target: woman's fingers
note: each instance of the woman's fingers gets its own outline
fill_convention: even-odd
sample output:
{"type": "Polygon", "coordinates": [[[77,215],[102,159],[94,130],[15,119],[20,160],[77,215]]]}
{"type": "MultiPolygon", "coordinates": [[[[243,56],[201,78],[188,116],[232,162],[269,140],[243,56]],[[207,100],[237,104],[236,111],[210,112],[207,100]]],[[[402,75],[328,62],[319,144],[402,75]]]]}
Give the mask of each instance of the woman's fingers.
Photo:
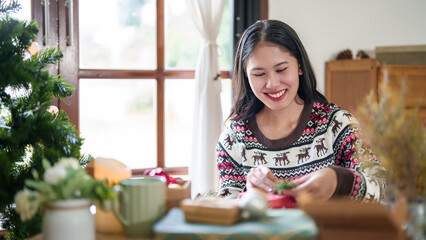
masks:
{"type": "Polygon", "coordinates": [[[279,180],[278,179],[272,172],[269,168],[264,166],[260,166],[259,169],[261,171],[262,175],[262,177],[264,176],[266,177],[265,182],[269,187],[273,188],[275,187],[275,183],[279,180]]]}
{"type": "MultiPolygon", "coordinates": [[[[296,198],[302,194],[309,194],[313,199],[318,200],[328,200],[333,194],[336,188],[337,184],[337,176],[334,170],[330,168],[324,168],[304,176],[298,179],[294,180],[294,182],[297,186],[295,188],[283,190],[284,194],[292,196],[296,198]]],[[[262,166],[251,169],[247,177],[247,188],[257,188],[261,189],[266,192],[269,192],[273,190],[278,179],[271,171],[268,167],[262,166]]]]}
{"type": "Polygon", "coordinates": [[[297,185],[297,187],[293,189],[283,191],[283,193],[297,198],[299,196],[303,193],[306,193],[310,195],[312,199],[319,200],[328,200],[333,194],[335,190],[337,183],[337,178],[336,173],[331,168],[325,168],[311,173],[295,181],[297,185]]]}
{"type": "Polygon", "coordinates": [[[274,188],[275,184],[275,183],[278,179],[274,176],[270,169],[264,166],[259,166],[261,167],[253,168],[251,169],[247,177],[247,187],[249,188],[256,187],[261,189],[266,192],[270,191],[274,188]]]}

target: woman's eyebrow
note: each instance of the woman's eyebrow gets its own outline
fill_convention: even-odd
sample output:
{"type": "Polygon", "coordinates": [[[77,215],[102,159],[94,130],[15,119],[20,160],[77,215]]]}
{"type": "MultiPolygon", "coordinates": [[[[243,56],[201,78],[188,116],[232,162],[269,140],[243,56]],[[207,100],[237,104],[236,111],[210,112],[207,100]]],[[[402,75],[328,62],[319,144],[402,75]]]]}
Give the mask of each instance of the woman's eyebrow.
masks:
{"type": "Polygon", "coordinates": [[[264,70],[264,68],[260,67],[254,67],[256,68],[252,68],[251,71],[262,70],[264,70]]]}
{"type": "Polygon", "coordinates": [[[284,64],[288,64],[288,62],[286,61],[284,61],[279,63],[275,65],[273,66],[276,67],[277,67],[284,64]]]}
{"type": "MultiPolygon", "coordinates": [[[[284,61],[282,62],[281,62],[277,64],[276,64],[273,66],[274,68],[284,64],[288,64],[288,61],[284,61]]],[[[251,71],[262,70],[264,70],[264,68],[260,67],[254,67],[256,68],[252,68],[251,71]]]]}

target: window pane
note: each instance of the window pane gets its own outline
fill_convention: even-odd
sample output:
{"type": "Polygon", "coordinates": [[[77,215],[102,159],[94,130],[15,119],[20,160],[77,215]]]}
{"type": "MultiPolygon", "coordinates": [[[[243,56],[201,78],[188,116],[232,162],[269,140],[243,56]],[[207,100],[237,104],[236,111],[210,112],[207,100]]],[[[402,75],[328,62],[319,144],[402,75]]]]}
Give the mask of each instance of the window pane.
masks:
{"type": "MultiPolygon", "coordinates": [[[[11,12],[9,16],[20,20],[30,21],[31,19],[31,1],[27,0],[18,0],[18,2],[21,6],[21,10],[20,8],[17,12],[12,13],[11,12]]],[[[3,3],[8,4],[12,1],[11,0],[8,0],[4,1],[0,1],[3,3]]]]}
{"type": "Polygon", "coordinates": [[[201,36],[195,26],[186,6],[185,0],[165,0],[165,29],[166,37],[165,52],[166,64],[167,68],[195,69],[197,59],[201,43],[201,36]]]}
{"type": "MultiPolygon", "coordinates": [[[[201,36],[196,27],[187,9],[185,0],[165,0],[165,22],[166,44],[165,48],[166,56],[165,55],[167,68],[190,69],[195,69],[202,41],[201,36]]],[[[231,42],[232,38],[231,33],[231,21],[229,3],[231,1],[226,1],[220,29],[217,40],[219,47],[219,65],[220,69],[231,69],[231,63],[232,53],[231,42]]]]}
{"type": "MultiPolygon", "coordinates": [[[[22,20],[30,21],[31,19],[31,1],[27,0],[18,0],[17,2],[20,4],[21,8],[18,12],[12,13],[11,12],[10,16],[17,19],[22,20]]],[[[7,3],[7,4],[11,2],[12,1],[8,0],[4,2],[7,3]]],[[[3,2],[5,1],[1,1],[3,2]]]]}
{"type": "Polygon", "coordinates": [[[110,0],[106,1],[102,0],[91,0],[89,1],[79,1],[80,57],[80,68],[97,69],[156,69],[156,0],[110,0]]]}
{"type": "MultiPolygon", "coordinates": [[[[189,166],[192,155],[192,147],[193,127],[195,95],[195,81],[192,79],[167,79],[165,83],[165,162],[167,167],[176,167],[189,166]]],[[[221,102],[224,120],[228,117],[232,102],[231,85],[231,79],[222,79],[222,85],[221,102]]]]}
{"type": "Polygon", "coordinates": [[[232,83],[231,79],[222,79],[222,86],[221,99],[222,111],[223,119],[224,123],[225,121],[228,117],[229,116],[232,105],[232,83]]]}
{"type": "Polygon", "coordinates": [[[232,24],[231,18],[232,20],[230,9],[230,2],[233,2],[229,0],[225,2],[224,10],[221,22],[221,24],[217,39],[217,43],[220,47],[219,54],[219,68],[224,70],[228,70],[231,69],[232,63],[233,54],[232,53],[232,31],[231,33],[232,27],[231,28],[232,24]]]}
{"type": "Polygon", "coordinates": [[[189,165],[192,154],[192,138],[195,92],[195,81],[192,79],[167,79],[165,82],[165,165],[168,167],[180,167],[189,165]]]}
{"type": "Polygon", "coordinates": [[[156,125],[156,80],[96,79],[81,79],[79,96],[80,106],[80,125],[81,137],[85,139],[82,148],[82,153],[86,154],[90,154],[95,157],[101,157],[114,158],[122,162],[131,168],[145,168],[157,166],[156,125]]]}

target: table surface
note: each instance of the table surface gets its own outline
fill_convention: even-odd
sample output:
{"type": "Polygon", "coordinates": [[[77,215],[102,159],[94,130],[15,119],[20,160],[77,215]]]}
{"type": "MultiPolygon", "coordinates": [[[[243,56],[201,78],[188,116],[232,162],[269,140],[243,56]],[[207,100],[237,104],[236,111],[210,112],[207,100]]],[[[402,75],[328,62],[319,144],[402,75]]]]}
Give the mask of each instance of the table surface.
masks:
{"type": "MultiPolygon", "coordinates": [[[[318,239],[318,229],[315,224],[315,222],[300,209],[273,209],[267,210],[263,219],[255,221],[243,221],[230,226],[209,224],[191,223],[186,221],[183,210],[177,208],[173,208],[168,212],[166,216],[154,225],[155,239],[184,239],[188,238],[195,239],[213,239],[217,240],[222,239],[239,239],[243,236],[247,237],[250,236],[250,239],[298,239],[318,239]]],[[[96,240],[151,240],[153,239],[132,238],[128,238],[124,233],[120,234],[107,234],[96,232],[96,240]]],[[[43,240],[43,235],[39,234],[28,239],[29,240],[43,240]]]]}
{"type": "Polygon", "coordinates": [[[164,218],[154,225],[153,229],[158,239],[225,239],[229,240],[236,239],[244,239],[249,236],[250,239],[318,239],[318,229],[313,220],[300,209],[270,209],[266,211],[264,218],[256,221],[243,221],[231,226],[207,224],[192,223],[185,221],[184,211],[178,208],[172,208],[164,218]]]}

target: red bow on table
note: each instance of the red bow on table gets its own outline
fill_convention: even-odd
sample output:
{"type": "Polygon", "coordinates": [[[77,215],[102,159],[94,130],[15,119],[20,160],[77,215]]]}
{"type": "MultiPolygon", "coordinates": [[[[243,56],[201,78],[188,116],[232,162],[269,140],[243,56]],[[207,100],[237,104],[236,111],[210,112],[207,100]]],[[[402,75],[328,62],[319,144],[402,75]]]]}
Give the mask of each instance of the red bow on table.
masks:
{"type": "Polygon", "coordinates": [[[182,179],[178,177],[176,178],[171,176],[165,171],[161,168],[152,168],[154,169],[149,169],[145,170],[144,175],[151,176],[159,176],[165,179],[166,181],[166,185],[168,185],[172,183],[177,183],[177,179],[178,180],[182,179]]]}

